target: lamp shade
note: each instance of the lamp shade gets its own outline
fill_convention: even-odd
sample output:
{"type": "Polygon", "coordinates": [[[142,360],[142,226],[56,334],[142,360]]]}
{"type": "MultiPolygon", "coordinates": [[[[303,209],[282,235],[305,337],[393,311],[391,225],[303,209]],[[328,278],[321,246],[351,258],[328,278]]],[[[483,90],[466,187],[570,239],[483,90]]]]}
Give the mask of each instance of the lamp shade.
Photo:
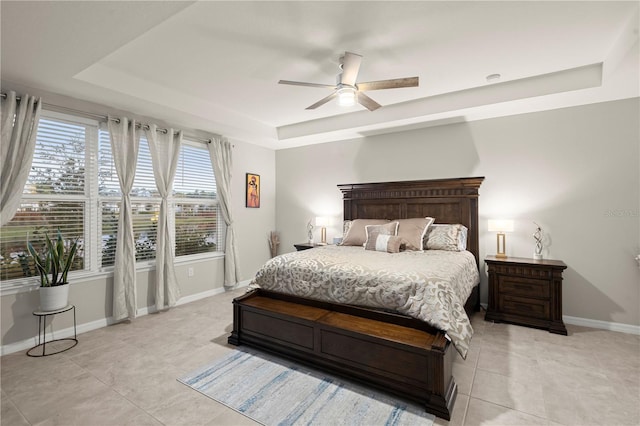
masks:
{"type": "Polygon", "coordinates": [[[494,220],[490,219],[488,222],[488,232],[512,232],[514,228],[514,220],[494,220]]]}
{"type": "Polygon", "coordinates": [[[325,227],[329,225],[329,222],[328,217],[322,216],[318,217],[316,217],[315,222],[316,222],[316,226],[325,227]]]}

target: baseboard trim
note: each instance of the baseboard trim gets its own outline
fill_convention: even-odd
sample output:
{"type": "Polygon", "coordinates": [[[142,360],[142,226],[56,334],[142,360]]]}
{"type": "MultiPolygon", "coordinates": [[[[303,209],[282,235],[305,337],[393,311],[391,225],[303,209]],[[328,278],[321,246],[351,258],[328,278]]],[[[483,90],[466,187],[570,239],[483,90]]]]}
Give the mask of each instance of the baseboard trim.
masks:
{"type": "MultiPolygon", "coordinates": [[[[37,336],[10,344],[4,345],[0,348],[0,354],[5,355],[25,350],[34,347],[37,343],[37,336]]],[[[113,317],[97,320],[90,322],[77,325],[77,335],[105,327],[114,323],[113,317]]],[[[46,336],[46,342],[50,341],[54,339],[60,339],[73,337],[74,333],[73,327],[69,327],[64,329],[49,331],[46,336]]]]}
{"type": "MultiPolygon", "coordinates": [[[[37,344],[37,336],[2,346],[0,348],[0,355],[5,355],[29,349],[37,344]]],[[[114,321],[113,317],[109,317],[77,325],[77,333],[78,335],[114,324],[119,321],[114,321]]],[[[213,289],[180,298],[176,304],[176,306],[182,305],[213,296],[224,293],[227,289],[223,287],[213,289]]],[[[57,339],[73,337],[74,331],[72,326],[61,330],[50,331],[46,338],[47,341],[57,339]]],[[[142,316],[157,312],[156,306],[148,306],[137,310],[137,316],[142,316]]],[[[235,289],[247,286],[251,280],[247,280],[238,283],[233,289],[235,289]]]]}
{"type": "Polygon", "coordinates": [[[628,324],[604,321],[585,318],[569,316],[563,316],[563,321],[567,324],[599,329],[637,335],[640,335],[640,326],[628,324]]]}

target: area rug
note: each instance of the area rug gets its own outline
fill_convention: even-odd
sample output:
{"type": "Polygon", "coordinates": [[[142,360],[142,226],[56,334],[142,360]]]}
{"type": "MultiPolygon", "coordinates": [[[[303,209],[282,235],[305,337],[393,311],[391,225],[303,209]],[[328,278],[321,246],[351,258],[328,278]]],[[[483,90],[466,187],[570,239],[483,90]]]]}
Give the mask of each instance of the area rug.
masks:
{"type": "Polygon", "coordinates": [[[229,354],[178,379],[182,383],[254,420],[267,426],[284,425],[426,425],[433,425],[434,416],[425,412],[424,408],[328,374],[252,349],[243,348],[234,350],[229,354]]]}

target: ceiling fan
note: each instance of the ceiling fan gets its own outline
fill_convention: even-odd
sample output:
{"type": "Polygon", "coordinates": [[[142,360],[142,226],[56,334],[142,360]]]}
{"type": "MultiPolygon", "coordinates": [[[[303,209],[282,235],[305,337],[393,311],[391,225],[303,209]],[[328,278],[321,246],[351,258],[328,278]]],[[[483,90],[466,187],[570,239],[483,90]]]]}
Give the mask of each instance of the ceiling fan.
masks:
{"type": "Polygon", "coordinates": [[[362,56],[351,52],[346,52],[340,59],[340,68],[342,72],[337,77],[337,81],[336,85],[331,85],[281,80],[277,83],[283,84],[330,89],[334,91],[329,95],[310,106],[305,109],[310,110],[315,109],[338,97],[338,103],[342,106],[349,106],[355,104],[356,101],[372,112],[382,106],[362,92],[374,90],[388,89],[410,87],[417,87],[419,84],[419,77],[414,77],[384,80],[360,83],[356,83],[356,81],[362,59],[362,56]]]}

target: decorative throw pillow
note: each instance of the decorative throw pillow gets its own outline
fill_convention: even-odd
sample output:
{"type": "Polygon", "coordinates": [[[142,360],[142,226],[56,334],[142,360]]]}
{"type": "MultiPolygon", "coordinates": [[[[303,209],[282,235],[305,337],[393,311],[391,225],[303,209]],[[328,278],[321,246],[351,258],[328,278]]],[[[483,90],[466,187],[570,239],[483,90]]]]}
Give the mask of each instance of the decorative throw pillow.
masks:
{"type": "Polygon", "coordinates": [[[381,225],[365,225],[366,239],[364,245],[366,247],[370,240],[374,240],[380,235],[396,236],[398,227],[398,221],[388,223],[381,225]]]}
{"type": "Polygon", "coordinates": [[[426,249],[454,251],[462,251],[466,250],[467,238],[467,229],[464,225],[458,224],[434,224],[429,227],[425,236],[425,243],[426,249]]]}
{"type": "Polygon", "coordinates": [[[338,239],[334,238],[334,243],[338,245],[344,245],[343,242],[353,222],[352,220],[344,220],[343,223],[343,230],[342,234],[338,239]]]}
{"type": "Polygon", "coordinates": [[[354,221],[349,220],[345,220],[344,222],[343,220],[343,229],[342,238],[346,237],[347,234],[353,222],[354,221]]]}
{"type": "Polygon", "coordinates": [[[344,237],[341,245],[348,246],[361,246],[365,243],[366,239],[366,235],[365,226],[370,225],[377,225],[389,223],[389,221],[385,219],[356,219],[351,221],[350,225],[344,237]]]}
{"type": "Polygon", "coordinates": [[[399,224],[397,234],[399,237],[403,238],[406,245],[406,250],[416,251],[420,251],[424,250],[423,241],[426,233],[430,225],[434,222],[434,218],[430,217],[426,217],[424,218],[396,219],[399,224]]]}
{"type": "Polygon", "coordinates": [[[383,252],[394,253],[398,253],[404,249],[404,243],[402,238],[398,236],[388,235],[382,235],[376,232],[369,233],[369,238],[365,246],[365,250],[373,250],[383,252]]]}

